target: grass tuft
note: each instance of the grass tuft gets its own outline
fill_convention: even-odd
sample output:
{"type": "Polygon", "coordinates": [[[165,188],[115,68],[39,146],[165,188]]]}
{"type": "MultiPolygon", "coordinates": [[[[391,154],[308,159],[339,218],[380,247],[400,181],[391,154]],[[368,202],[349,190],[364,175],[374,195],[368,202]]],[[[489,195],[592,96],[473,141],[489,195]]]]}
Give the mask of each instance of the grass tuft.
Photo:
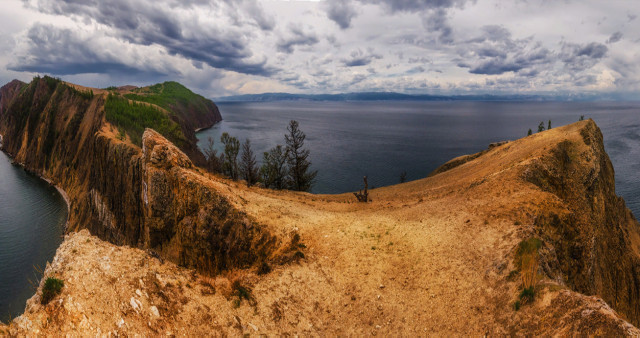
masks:
{"type": "Polygon", "coordinates": [[[57,278],[49,277],[45,282],[44,286],[42,290],[41,304],[47,304],[60,293],[64,285],[63,281],[57,278]]]}

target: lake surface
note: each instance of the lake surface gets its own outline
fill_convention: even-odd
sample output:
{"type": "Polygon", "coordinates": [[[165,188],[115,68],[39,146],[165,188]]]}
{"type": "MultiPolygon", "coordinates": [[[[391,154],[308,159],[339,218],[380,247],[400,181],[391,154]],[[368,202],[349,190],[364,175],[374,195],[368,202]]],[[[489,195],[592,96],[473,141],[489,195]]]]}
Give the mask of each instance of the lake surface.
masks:
{"type": "Polygon", "coordinates": [[[398,183],[401,172],[406,171],[408,180],[423,178],[440,165],[457,156],[475,153],[487,148],[489,143],[505,140],[514,140],[525,136],[529,127],[536,133],[538,124],[543,120],[546,128],[549,119],[555,127],[578,121],[581,115],[594,119],[603,132],[606,149],[615,167],[617,194],[623,197],[635,215],[640,216],[640,124],[640,103],[596,102],[356,102],[296,102],[239,103],[218,103],[224,121],[210,129],[199,133],[200,146],[206,145],[207,138],[212,136],[220,150],[220,136],[224,131],[243,140],[249,138],[258,161],[262,160],[262,153],[277,144],[284,144],[284,136],[289,120],[296,119],[307,136],[305,144],[310,150],[312,165],[319,172],[312,192],[317,193],[340,193],[362,189],[362,176],[368,176],[370,186],[379,187],[398,183]]]}
{"type": "Polygon", "coordinates": [[[62,236],[67,217],[67,208],[64,200],[58,192],[46,182],[16,166],[11,165],[9,157],[0,151],[0,321],[5,322],[23,313],[28,299],[34,295],[37,283],[41,278],[47,261],[51,261],[62,240],[62,236]]]}

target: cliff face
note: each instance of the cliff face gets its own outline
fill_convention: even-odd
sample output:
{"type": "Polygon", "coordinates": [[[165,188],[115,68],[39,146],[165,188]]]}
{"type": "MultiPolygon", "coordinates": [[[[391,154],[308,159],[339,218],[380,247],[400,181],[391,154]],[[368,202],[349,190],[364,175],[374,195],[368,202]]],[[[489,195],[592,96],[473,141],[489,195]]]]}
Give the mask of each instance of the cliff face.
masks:
{"type": "Polygon", "coordinates": [[[371,191],[373,203],[355,203],[351,194],[329,196],[249,188],[200,171],[189,156],[152,130],[145,130],[140,148],[117,136],[117,131],[104,121],[105,92],[90,96],[47,78],[28,84],[14,83],[0,89],[0,131],[5,137],[5,149],[28,168],[64,187],[71,199],[70,230],[88,229],[100,239],[137,248],[118,247],[92,237],[85,231],[67,237],[45,275],[64,279],[63,293],[46,306],[39,305],[40,290],[30,301],[26,313],[9,326],[10,333],[77,333],[92,335],[108,332],[149,335],[182,332],[195,335],[213,331],[222,334],[263,333],[272,334],[295,333],[327,335],[549,335],[578,333],[588,335],[638,335],[638,330],[624,320],[639,323],[640,226],[615,192],[614,171],[604,150],[601,133],[593,121],[584,121],[490,148],[480,154],[457,159],[429,178],[371,191]],[[541,239],[534,299],[517,310],[513,307],[523,288],[514,259],[520,243],[532,237],[541,239]],[[264,262],[275,271],[266,275],[252,268],[264,262]],[[301,264],[279,265],[297,259],[301,264]]]}
{"type": "Polygon", "coordinates": [[[636,325],[640,324],[640,226],[621,197],[615,195],[614,169],[604,149],[602,134],[593,121],[588,121],[580,131],[581,142],[567,140],[560,142],[548,153],[533,163],[524,173],[523,178],[561,200],[564,208],[542,211],[534,221],[536,234],[555,249],[548,257],[548,275],[564,282],[574,290],[591,295],[598,295],[636,325]]]}
{"type": "MultiPolygon", "coordinates": [[[[272,254],[279,242],[267,229],[249,218],[211,188],[204,186],[202,175],[183,152],[151,129],[144,133],[142,149],[117,138],[115,131],[104,120],[104,103],[106,94],[88,95],[54,79],[44,78],[27,85],[14,81],[1,89],[0,133],[4,135],[6,151],[29,170],[47,178],[64,188],[70,198],[70,210],[69,231],[88,228],[91,233],[113,243],[150,249],[175,263],[209,273],[215,273],[235,267],[243,267],[276,259],[272,254]]],[[[219,113],[210,115],[206,123],[219,120],[219,113]]]]}

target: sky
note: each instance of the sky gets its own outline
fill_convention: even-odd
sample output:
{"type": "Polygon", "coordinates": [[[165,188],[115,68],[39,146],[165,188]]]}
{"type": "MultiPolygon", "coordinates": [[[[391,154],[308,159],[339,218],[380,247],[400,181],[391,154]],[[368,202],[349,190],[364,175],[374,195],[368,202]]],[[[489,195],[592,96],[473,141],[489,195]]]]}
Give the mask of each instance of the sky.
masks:
{"type": "Polygon", "coordinates": [[[640,100],[640,0],[323,0],[317,1],[245,0],[3,0],[0,15],[0,83],[15,79],[27,81],[37,75],[52,75],[77,84],[96,87],[131,85],[143,86],[169,80],[178,81],[206,97],[271,92],[307,93],[312,94],[374,91],[388,91],[411,94],[491,94],[592,95],[640,100]]]}

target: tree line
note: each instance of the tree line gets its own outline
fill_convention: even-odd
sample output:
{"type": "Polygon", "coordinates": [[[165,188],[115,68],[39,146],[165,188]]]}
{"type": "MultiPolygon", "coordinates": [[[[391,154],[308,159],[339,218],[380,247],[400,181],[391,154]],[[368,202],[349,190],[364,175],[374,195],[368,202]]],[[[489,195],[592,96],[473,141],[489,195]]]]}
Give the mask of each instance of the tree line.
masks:
{"type": "Polygon", "coordinates": [[[249,187],[260,182],[265,188],[280,190],[285,189],[300,191],[310,191],[317,175],[317,171],[311,170],[311,163],[309,159],[310,151],[303,146],[306,136],[299,128],[299,123],[291,119],[285,135],[285,145],[278,145],[263,153],[262,167],[257,165],[256,157],[251,147],[249,138],[241,145],[239,140],[225,132],[221,136],[220,141],[223,146],[222,152],[219,156],[215,146],[215,142],[210,136],[203,152],[207,161],[207,169],[212,172],[220,173],[234,180],[244,179],[249,187]]]}

